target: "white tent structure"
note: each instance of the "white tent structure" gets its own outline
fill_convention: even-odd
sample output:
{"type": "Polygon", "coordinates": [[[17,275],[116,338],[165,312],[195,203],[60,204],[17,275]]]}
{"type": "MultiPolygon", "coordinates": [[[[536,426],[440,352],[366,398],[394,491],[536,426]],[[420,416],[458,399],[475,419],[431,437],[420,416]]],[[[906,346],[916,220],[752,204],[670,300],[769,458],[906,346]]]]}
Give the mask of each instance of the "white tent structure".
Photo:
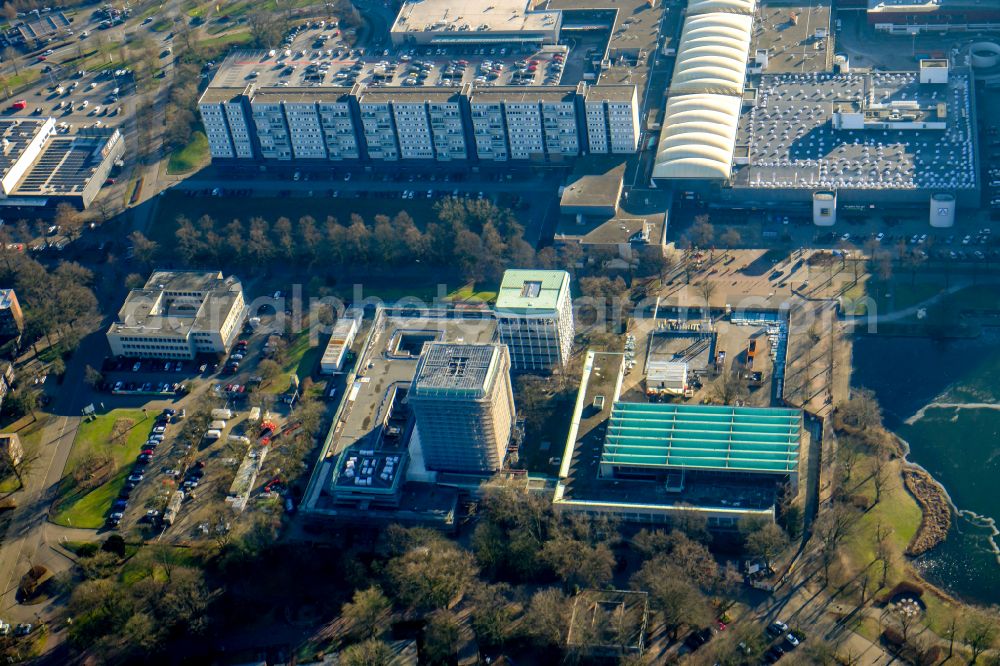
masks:
{"type": "Polygon", "coordinates": [[[656,179],[727,179],[730,174],[752,34],[754,0],[690,0],[685,24],[680,40],[652,177],[656,179]]]}

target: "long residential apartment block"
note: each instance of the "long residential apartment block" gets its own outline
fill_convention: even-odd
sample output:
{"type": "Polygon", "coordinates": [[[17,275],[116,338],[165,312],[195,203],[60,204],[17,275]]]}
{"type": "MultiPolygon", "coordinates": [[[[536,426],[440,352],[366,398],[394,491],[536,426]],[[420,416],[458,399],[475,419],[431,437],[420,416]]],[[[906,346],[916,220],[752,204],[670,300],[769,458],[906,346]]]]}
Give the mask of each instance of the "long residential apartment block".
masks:
{"type": "Polygon", "coordinates": [[[238,163],[245,160],[302,163],[339,160],[469,162],[544,161],[561,162],[586,154],[635,153],[639,138],[639,107],[635,85],[508,87],[389,87],[367,88],[359,84],[351,88],[321,87],[314,88],[258,87],[251,84],[242,89],[210,87],[202,96],[199,106],[214,161],[238,163]]]}

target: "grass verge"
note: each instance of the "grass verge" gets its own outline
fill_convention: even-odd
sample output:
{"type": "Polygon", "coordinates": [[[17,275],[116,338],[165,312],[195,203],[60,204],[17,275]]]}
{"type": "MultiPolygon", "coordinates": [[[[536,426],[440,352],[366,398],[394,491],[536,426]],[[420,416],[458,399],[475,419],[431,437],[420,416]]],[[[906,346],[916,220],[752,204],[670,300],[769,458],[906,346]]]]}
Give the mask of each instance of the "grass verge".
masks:
{"type": "Polygon", "coordinates": [[[188,144],[173,151],[169,157],[167,168],[167,175],[188,173],[208,163],[209,159],[209,148],[206,135],[202,132],[197,131],[192,134],[191,139],[188,144]]]}
{"type": "Polygon", "coordinates": [[[142,444],[146,441],[152,421],[145,418],[141,409],[115,409],[92,420],[82,423],[78,430],[60,483],[57,510],[51,518],[54,523],[61,525],[97,529],[103,524],[105,515],[114,499],[118,494],[131,470],[131,463],[141,450],[142,444]],[[95,488],[81,488],[75,477],[75,473],[83,462],[95,455],[109,455],[114,470],[111,478],[95,488]],[[112,432],[118,420],[131,421],[131,426],[123,436],[112,442],[112,432]]]}
{"type": "Polygon", "coordinates": [[[323,350],[320,345],[311,345],[308,326],[295,335],[290,341],[286,351],[286,360],[281,369],[281,373],[272,379],[266,388],[266,392],[272,394],[281,394],[289,387],[293,374],[297,376],[300,382],[311,375],[317,364],[323,350]]]}
{"type": "Polygon", "coordinates": [[[496,300],[498,292],[497,288],[476,290],[476,283],[469,283],[452,292],[446,296],[445,300],[455,302],[478,303],[488,303],[496,300]]]}

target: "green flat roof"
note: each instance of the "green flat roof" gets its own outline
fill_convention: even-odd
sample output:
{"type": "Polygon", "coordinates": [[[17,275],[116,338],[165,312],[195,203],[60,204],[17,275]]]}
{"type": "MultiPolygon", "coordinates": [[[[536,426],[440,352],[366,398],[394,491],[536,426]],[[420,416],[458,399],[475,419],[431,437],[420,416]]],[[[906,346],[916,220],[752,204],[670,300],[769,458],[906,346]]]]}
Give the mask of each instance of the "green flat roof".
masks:
{"type": "Polygon", "coordinates": [[[561,290],[569,288],[569,274],[564,271],[513,269],[505,271],[495,306],[497,310],[524,312],[547,309],[556,310],[561,290]]]}
{"type": "Polygon", "coordinates": [[[600,464],[628,467],[680,468],[775,473],[789,473],[797,470],[802,412],[794,409],[650,403],[615,402],[609,419],[606,439],[600,464]]]}

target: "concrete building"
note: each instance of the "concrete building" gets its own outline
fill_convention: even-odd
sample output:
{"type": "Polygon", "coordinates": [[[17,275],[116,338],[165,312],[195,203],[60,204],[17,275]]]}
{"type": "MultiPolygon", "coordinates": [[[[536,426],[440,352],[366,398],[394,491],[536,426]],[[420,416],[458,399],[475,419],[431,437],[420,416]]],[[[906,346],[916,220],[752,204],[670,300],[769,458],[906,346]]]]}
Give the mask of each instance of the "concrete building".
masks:
{"type": "Polygon", "coordinates": [[[279,85],[287,81],[266,81],[240,87],[233,84],[249,60],[266,72],[270,56],[255,54],[227,60],[198,103],[213,161],[233,165],[256,161],[299,167],[320,166],[332,161],[453,163],[458,169],[469,163],[524,162],[564,162],[588,153],[625,154],[636,152],[640,133],[637,86],[629,84],[558,86],[479,86],[468,83],[461,86],[335,86],[295,87],[279,85]]]}
{"type": "Polygon", "coordinates": [[[116,319],[106,333],[113,356],[148,358],[192,359],[199,354],[223,354],[229,350],[238,334],[247,312],[241,282],[233,277],[225,278],[221,272],[171,271],[155,271],[142,289],[131,290],[116,319]]]}
{"type": "Polygon", "coordinates": [[[341,371],[346,355],[354,341],[359,329],[359,318],[355,316],[344,316],[335,324],[329,341],[320,362],[320,373],[325,374],[333,374],[341,371]]]}
{"type": "Polygon", "coordinates": [[[803,210],[813,207],[816,193],[836,193],[826,215],[816,217],[821,225],[835,224],[837,207],[908,204],[925,208],[935,194],[950,193],[961,206],[978,206],[980,189],[973,80],[968,69],[949,68],[945,61],[908,72],[863,72],[760,75],[747,92],[736,137],[737,150],[726,185],[713,188],[708,196],[723,205],[764,206],[778,202],[797,202],[803,210]]]}
{"type": "Polygon", "coordinates": [[[426,469],[434,471],[473,474],[486,474],[498,471],[502,466],[515,422],[515,409],[510,378],[510,359],[505,345],[429,342],[424,345],[409,393],[409,402],[416,416],[417,434],[426,469]]]}
{"type": "Polygon", "coordinates": [[[986,0],[868,0],[867,11],[867,22],[877,30],[891,34],[907,36],[928,32],[941,33],[949,31],[968,33],[974,33],[995,30],[1000,24],[1000,4],[986,0]]]}
{"type": "Polygon", "coordinates": [[[255,155],[252,137],[256,134],[251,129],[251,115],[248,102],[253,86],[241,87],[208,87],[199,101],[199,111],[205,126],[211,156],[215,159],[253,159],[255,155]]]}
{"type": "Polygon", "coordinates": [[[534,10],[533,2],[524,0],[480,0],[458,6],[447,0],[405,0],[390,31],[392,42],[397,45],[488,45],[551,44],[558,42],[562,18],[561,11],[534,10]]]}
{"type": "Polygon", "coordinates": [[[589,152],[593,154],[626,154],[633,153],[637,150],[640,133],[639,107],[636,87],[625,85],[608,85],[588,88],[585,97],[585,116],[586,120],[589,152]]]}
{"type": "Polygon", "coordinates": [[[513,369],[519,371],[548,371],[565,365],[570,355],[574,334],[570,277],[566,271],[508,270],[504,275],[495,306],[500,341],[507,345],[513,369]]]}
{"type": "Polygon", "coordinates": [[[560,214],[567,215],[589,217],[614,217],[618,211],[624,184],[625,164],[620,164],[603,173],[590,173],[573,178],[562,190],[560,197],[560,214]]]}
{"type": "MultiPolygon", "coordinates": [[[[336,413],[299,509],[307,520],[319,524],[383,525],[390,523],[428,526],[451,531],[456,527],[458,493],[455,481],[476,482],[480,480],[427,469],[412,400],[412,386],[425,344],[463,341],[464,345],[492,347],[496,336],[496,321],[484,310],[415,310],[411,308],[379,308],[371,318],[360,319],[357,337],[361,338],[357,362],[344,368],[346,393],[336,413]]],[[[467,448],[469,443],[457,440],[451,444],[467,448]]],[[[510,383],[495,375],[502,385],[510,383]]]]}
{"type": "Polygon", "coordinates": [[[19,304],[16,293],[13,289],[0,289],[0,343],[13,339],[19,338],[23,331],[24,325],[23,313],[19,304]]]}

